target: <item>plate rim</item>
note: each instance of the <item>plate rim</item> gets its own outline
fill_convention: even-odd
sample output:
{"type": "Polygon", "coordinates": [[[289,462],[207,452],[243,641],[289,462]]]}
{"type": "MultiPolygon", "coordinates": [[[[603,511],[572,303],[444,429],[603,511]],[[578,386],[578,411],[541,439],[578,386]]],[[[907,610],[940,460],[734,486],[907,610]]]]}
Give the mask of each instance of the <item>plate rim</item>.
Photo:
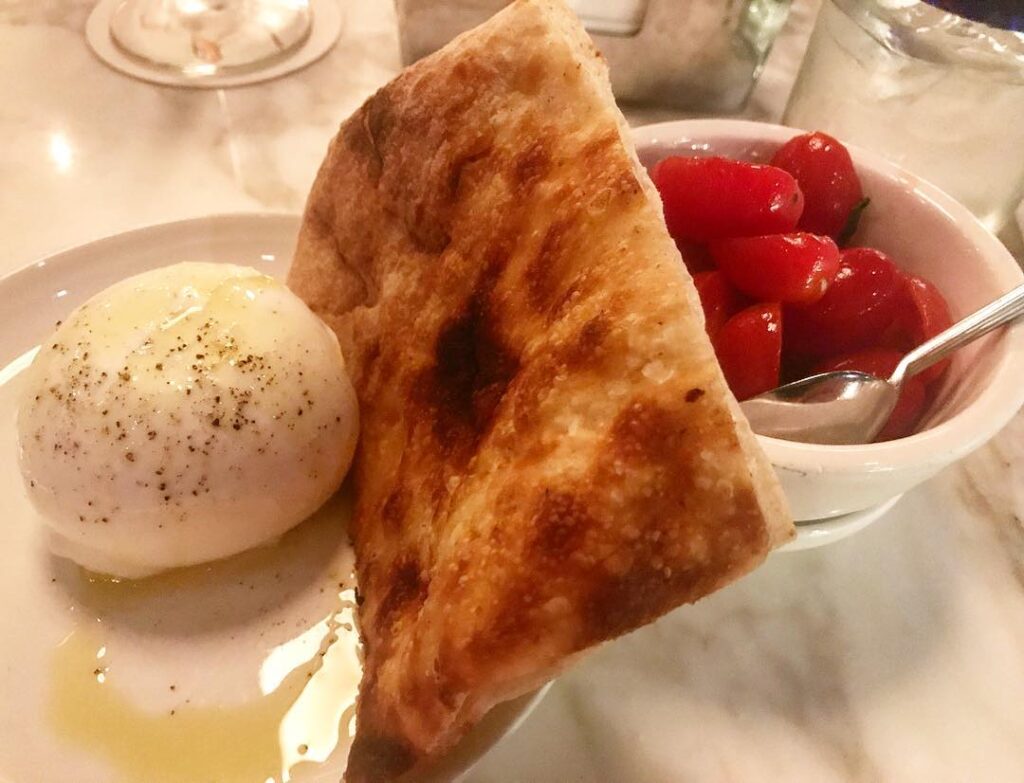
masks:
{"type": "Polygon", "coordinates": [[[294,220],[297,229],[301,226],[302,213],[283,211],[234,211],[221,212],[143,224],[76,243],[64,245],[58,249],[36,257],[31,261],[0,275],[0,289],[17,282],[16,278],[34,273],[53,264],[67,263],[66,257],[88,249],[116,242],[126,242],[138,239],[143,235],[151,232],[172,230],[192,225],[208,223],[214,228],[221,223],[252,221],[256,222],[287,221],[294,220]]]}

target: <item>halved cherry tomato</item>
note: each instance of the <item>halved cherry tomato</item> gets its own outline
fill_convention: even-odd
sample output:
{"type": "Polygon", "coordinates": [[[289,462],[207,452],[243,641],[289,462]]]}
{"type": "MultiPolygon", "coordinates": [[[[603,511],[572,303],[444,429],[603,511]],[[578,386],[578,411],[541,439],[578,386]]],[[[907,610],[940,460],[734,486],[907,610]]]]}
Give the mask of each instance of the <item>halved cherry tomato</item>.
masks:
{"type": "Polygon", "coordinates": [[[798,356],[820,357],[861,349],[877,343],[882,333],[895,317],[901,285],[899,271],[891,260],[879,251],[866,248],[856,248],[841,251],[839,270],[824,296],[816,303],[804,306],[791,305],[786,308],[786,350],[798,356]]]}
{"type": "Polygon", "coordinates": [[[713,339],[729,318],[749,304],[743,295],[732,286],[721,271],[715,271],[699,272],[693,276],[693,281],[700,298],[705,318],[705,328],[709,336],[713,339]]]}
{"type": "Polygon", "coordinates": [[[771,164],[787,171],[795,177],[805,197],[805,207],[797,227],[801,230],[837,238],[843,230],[854,209],[863,199],[862,187],[848,152],[840,142],[824,133],[817,132],[796,136],[780,148],[771,159],[771,164]]]}
{"type": "Polygon", "coordinates": [[[667,225],[672,236],[679,242],[702,242],[730,237],[759,235],[792,231],[801,215],[804,205],[803,196],[792,175],[777,168],[731,160],[719,157],[706,158],[676,157],[663,158],[653,169],[652,178],[662,197],[667,225]]]}
{"type": "Polygon", "coordinates": [[[727,321],[718,332],[714,341],[715,351],[724,375],[733,393],[738,400],[743,400],[769,390],[779,385],[782,333],[781,306],[777,303],[760,303],[742,310],[727,321]]]}
{"type": "MultiPolygon", "coordinates": [[[[908,349],[919,345],[943,331],[953,323],[948,304],[939,290],[930,282],[918,276],[901,273],[902,285],[898,302],[898,325],[908,344],[908,349]]],[[[950,359],[946,359],[921,372],[917,377],[925,384],[930,384],[940,378],[950,365],[950,359]]]]}
{"type": "Polygon", "coordinates": [[[802,304],[809,304],[821,299],[838,272],[840,255],[837,247],[831,239],[804,233],[792,233],[722,240],[709,245],[710,253],[718,266],[739,290],[758,300],[802,304]]]}
{"type": "MultiPolygon", "coordinates": [[[[885,426],[875,439],[877,441],[892,440],[910,434],[920,418],[926,403],[926,388],[919,375],[904,379],[896,405],[885,426]]],[[[814,368],[814,372],[825,372],[839,370],[856,370],[869,373],[883,379],[890,376],[902,358],[902,353],[881,347],[832,357],[820,363],[814,368]]]]}

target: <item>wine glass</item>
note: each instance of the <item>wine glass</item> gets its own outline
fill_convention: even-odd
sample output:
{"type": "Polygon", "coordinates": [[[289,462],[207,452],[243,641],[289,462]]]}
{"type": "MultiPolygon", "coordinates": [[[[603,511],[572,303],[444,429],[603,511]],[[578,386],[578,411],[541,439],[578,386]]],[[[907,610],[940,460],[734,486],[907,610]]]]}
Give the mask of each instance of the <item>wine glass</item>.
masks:
{"type": "Polygon", "coordinates": [[[308,0],[124,0],[112,14],[110,26],[111,39],[124,53],[148,66],[168,70],[199,81],[206,77],[240,74],[274,64],[294,53],[310,36],[312,16],[308,0]]]}

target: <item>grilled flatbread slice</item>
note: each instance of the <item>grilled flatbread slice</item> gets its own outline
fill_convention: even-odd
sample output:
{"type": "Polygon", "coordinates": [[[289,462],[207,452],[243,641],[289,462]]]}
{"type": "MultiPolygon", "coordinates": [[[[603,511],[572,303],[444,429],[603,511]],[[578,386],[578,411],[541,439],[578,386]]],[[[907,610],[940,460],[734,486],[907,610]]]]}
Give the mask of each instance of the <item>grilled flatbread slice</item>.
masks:
{"type": "Polygon", "coordinates": [[[338,333],[361,403],[362,434],[355,468],[356,510],[353,524],[366,659],[347,778],[352,783],[389,780],[444,753],[493,705],[538,686],[579,652],[636,628],[741,576],[793,533],[780,489],[721,375],[703,326],[699,300],[663,221],[659,197],[637,159],[609,86],[605,67],[576,19],[559,0],[518,0],[492,20],[400,74],[343,124],[312,187],[289,283],[338,333]]]}

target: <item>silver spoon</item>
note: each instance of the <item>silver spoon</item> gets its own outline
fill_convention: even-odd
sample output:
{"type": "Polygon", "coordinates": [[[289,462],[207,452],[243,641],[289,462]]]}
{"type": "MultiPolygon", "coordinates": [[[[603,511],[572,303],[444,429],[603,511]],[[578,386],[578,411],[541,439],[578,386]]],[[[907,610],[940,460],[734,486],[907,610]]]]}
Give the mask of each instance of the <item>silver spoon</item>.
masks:
{"type": "Polygon", "coordinates": [[[741,407],[755,433],[785,440],[834,445],[869,443],[880,432],[895,407],[903,380],[938,362],[953,351],[987,333],[1024,315],[1024,284],[961,320],[905,355],[887,381],[859,371],[838,371],[819,374],[784,385],[742,402],[741,407]]]}

